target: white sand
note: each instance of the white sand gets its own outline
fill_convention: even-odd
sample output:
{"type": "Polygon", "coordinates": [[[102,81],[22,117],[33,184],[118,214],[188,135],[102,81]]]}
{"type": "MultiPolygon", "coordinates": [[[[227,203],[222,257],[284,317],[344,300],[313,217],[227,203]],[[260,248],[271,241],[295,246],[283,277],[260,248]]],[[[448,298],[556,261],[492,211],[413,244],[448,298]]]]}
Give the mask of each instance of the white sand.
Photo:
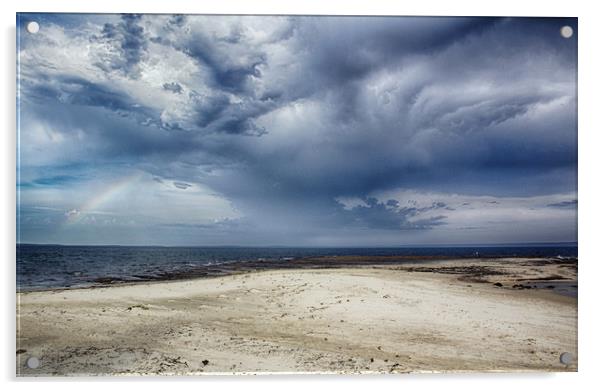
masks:
{"type": "Polygon", "coordinates": [[[576,370],[577,342],[577,299],[557,295],[547,291],[500,289],[488,283],[472,283],[458,280],[457,276],[379,268],[346,268],[342,269],[268,271],[209,279],[153,283],[114,287],[27,293],[18,294],[17,349],[17,362],[19,375],[172,374],[282,372],[381,372],[482,371],[541,371],[576,370]],[[576,362],[568,367],[559,363],[559,354],[566,351],[573,354],[576,362]],[[23,366],[29,356],[40,357],[41,367],[34,370],[23,366]]]}

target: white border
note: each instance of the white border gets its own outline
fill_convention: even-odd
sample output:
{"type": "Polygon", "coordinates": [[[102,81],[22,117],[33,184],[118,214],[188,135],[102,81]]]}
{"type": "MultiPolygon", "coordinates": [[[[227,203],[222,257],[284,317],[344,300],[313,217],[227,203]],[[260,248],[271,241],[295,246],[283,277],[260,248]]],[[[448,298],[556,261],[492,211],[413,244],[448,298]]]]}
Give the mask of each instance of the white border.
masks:
{"type": "Polygon", "coordinates": [[[513,386],[548,389],[585,387],[596,382],[601,351],[599,332],[602,328],[597,278],[602,274],[602,248],[598,246],[600,207],[602,197],[599,171],[602,166],[600,147],[601,124],[598,89],[602,87],[600,72],[602,68],[599,40],[602,36],[600,16],[591,2],[562,1],[528,2],[521,0],[507,0],[494,2],[465,0],[444,1],[324,0],[291,1],[263,0],[228,0],[195,2],[188,0],[141,1],[105,0],[101,2],[90,2],[70,0],[21,0],[16,4],[2,3],[2,64],[3,90],[0,94],[2,115],[4,122],[2,143],[2,222],[0,235],[3,251],[2,259],[4,282],[2,286],[2,378],[10,386],[70,389],[82,387],[78,379],[49,379],[44,382],[14,380],[15,290],[15,142],[15,12],[111,12],[241,14],[312,14],[391,15],[543,16],[579,16],[579,292],[579,373],[545,374],[423,374],[404,376],[287,376],[172,378],[122,378],[84,379],[86,388],[99,389],[109,386],[122,387],[137,385],[158,389],[175,380],[178,386],[197,388],[209,385],[238,385],[252,388],[305,389],[309,386],[324,386],[341,385],[351,389],[372,385],[388,388],[403,386],[413,386],[422,388],[449,387],[460,387],[464,389],[506,389],[513,386]]]}

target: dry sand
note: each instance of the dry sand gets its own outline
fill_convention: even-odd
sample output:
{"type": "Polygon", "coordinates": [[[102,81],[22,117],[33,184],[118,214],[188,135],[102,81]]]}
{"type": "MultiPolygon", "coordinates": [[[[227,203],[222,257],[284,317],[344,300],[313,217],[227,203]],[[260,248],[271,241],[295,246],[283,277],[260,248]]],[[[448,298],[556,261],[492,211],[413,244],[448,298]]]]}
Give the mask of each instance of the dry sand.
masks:
{"type": "Polygon", "coordinates": [[[522,371],[575,371],[577,366],[577,300],[545,289],[529,290],[516,286],[517,281],[562,279],[576,284],[576,267],[502,259],[488,264],[483,272],[483,263],[465,260],[414,265],[325,269],[272,270],[214,278],[150,283],[110,287],[22,293],[17,294],[17,375],[74,375],[155,374],[332,372],[337,373],[377,372],[522,371]],[[571,352],[575,361],[567,367],[558,361],[561,352],[571,352]],[[40,358],[41,366],[36,369],[26,368],[25,360],[32,356],[40,358]]]}

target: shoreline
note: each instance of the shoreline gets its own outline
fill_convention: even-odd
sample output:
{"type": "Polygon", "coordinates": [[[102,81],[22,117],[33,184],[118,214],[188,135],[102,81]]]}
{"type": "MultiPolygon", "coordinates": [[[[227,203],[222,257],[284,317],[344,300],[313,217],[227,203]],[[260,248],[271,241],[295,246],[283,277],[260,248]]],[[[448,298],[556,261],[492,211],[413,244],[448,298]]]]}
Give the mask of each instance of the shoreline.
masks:
{"type": "MultiPolygon", "coordinates": [[[[182,280],[212,279],[232,275],[237,275],[263,271],[278,270],[327,269],[397,266],[420,265],[441,262],[463,262],[470,261],[484,263],[500,261],[540,261],[577,267],[578,258],[574,257],[561,258],[557,257],[525,256],[515,257],[500,256],[480,257],[436,256],[397,256],[371,256],[367,255],[347,256],[317,256],[294,258],[290,260],[275,259],[263,260],[248,260],[237,262],[202,265],[190,270],[165,273],[161,275],[141,277],[136,280],[132,280],[114,277],[105,277],[92,280],[89,284],[56,287],[24,288],[17,287],[17,293],[44,292],[83,289],[105,288],[115,286],[125,286],[149,283],[158,283],[182,280]]],[[[535,285],[530,288],[537,288],[535,285]]]]}
{"type": "Polygon", "coordinates": [[[432,262],[425,268],[426,263],[369,267],[269,270],[219,277],[116,285],[98,288],[17,293],[17,376],[73,375],[171,375],[295,373],[378,373],[508,371],[516,372],[577,371],[577,299],[553,293],[546,289],[518,289],[511,286],[518,279],[559,277],[576,280],[576,268],[557,263],[537,264],[530,259],[488,262],[489,271],[473,260],[432,262]],[[561,365],[558,359],[561,352],[571,352],[576,359],[570,366],[561,365]],[[36,370],[25,367],[25,360],[31,356],[39,357],[42,365],[36,370]]]}

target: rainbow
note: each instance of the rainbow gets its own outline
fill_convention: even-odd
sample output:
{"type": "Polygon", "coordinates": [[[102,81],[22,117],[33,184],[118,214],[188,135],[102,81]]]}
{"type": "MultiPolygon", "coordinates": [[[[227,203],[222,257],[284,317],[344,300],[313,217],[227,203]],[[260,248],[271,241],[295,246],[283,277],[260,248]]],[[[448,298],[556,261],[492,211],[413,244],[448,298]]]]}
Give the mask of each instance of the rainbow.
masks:
{"type": "Polygon", "coordinates": [[[89,199],[82,205],[79,208],[71,210],[65,213],[66,217],[65,225],[70,225],[78,223],[86,215],[97,210],[100,207],[107,202],[125,191],[143,175],[139,172],[126,176],[108,185],[107,188],[89,199]]]}

